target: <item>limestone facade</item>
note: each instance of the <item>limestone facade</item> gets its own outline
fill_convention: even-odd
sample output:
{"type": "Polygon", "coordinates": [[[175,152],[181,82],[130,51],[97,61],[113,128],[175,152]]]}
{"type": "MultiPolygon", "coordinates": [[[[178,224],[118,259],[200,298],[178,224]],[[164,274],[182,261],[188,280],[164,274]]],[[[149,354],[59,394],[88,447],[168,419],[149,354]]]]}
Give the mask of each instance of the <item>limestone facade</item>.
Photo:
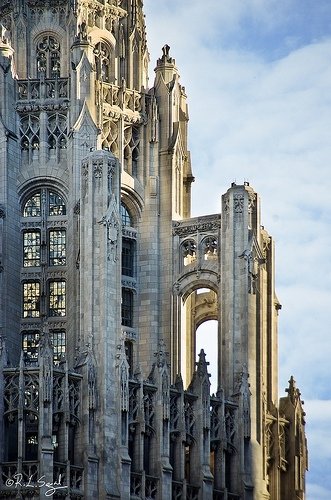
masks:
{"type": "Polygon", "coordinates": [[[277,318],[280,306],[274,290],[274,241],[260,223],[260,198],[248,183],[231,185],[222,198],[221,213],[191,218],[191,185],[194,180],[187,140],[188,113],[185,90],[167,44],[156,64],[154,86],[148,86],[148,56],[142,0],[0,0],[0,461],[0,498],[42,499],[50,496],[69,499],[280,500],[304,499],[307,456],[304,413],[300,394],[291,376],[287,396],[278,400],[277,318]],[[207,320],[217,320],[217,394],[210,394],[208,352],[196,352],[196,329],[207,320]]]}

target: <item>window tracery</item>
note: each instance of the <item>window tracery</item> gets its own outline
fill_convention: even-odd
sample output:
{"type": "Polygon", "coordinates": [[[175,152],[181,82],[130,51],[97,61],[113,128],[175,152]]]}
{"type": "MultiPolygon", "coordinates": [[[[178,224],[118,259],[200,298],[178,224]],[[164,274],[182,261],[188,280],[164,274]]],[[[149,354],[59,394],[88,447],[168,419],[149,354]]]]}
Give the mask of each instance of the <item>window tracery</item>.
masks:
{"type": "Polygon", "coordinates": [[[118,124],[111,120],[107,119],[104,120],[102,133],[103,135],[102,148],[110,151],[116,156],[118,156],[119,150],[119,137],[118,124]]]}
{"type": "Polygon", "coordinates": [[[33,152],[38,152],[40,145],[40,127],[39,116],[31,114],[27,114],[22,116],[20,122],[20,135],[21,139],[20,143],[22,152],[26,152],[30,155],[33,152]]]}
{"type": "Polygon", "coordinates": [[[184,267],[195,261],[197,256],[197,247],[196,242],[192,239],[183,242],[182,247],[182,255],[184,267]]]}
{"type": "Polygon", "coordinates": [[[99,42],[95,47],[94,51],[95,57],[96,68],[97,78],[105,82],[110,82],[111,78],[111,52],[109,46],[104,42],[99,42]]]}
{"type": "Polygon", "coordinates": [[[41,214],[41,197],[40,193],[36,193],[28,199],[28,200],[25,204],[23,211],[23,217],[39,217],[41,214]]]}
{"type": "Polygon", "coordinates": [[[139,154],[139,146],[140,140],[139,129],[130,125],[125,128],[124,135],[124,170],[128,172],[130,175],[135,176],[137,175],[137,170],[139,154]]]}
{"type": "Polygon", "coordinates": [[[53,152],[66,149],[67,147],[67,119],[66,115],[58,113],[49,114],[48,118],[47,135],[48,145],[50,152],[54,151],[53,152]]]}
{"type": "Polygon", "coordinates": [[[203,248],[204,260],[211,260],[216,258],[217,256],[218,245],[217,238],[210,236],[203,240],[203,248]]]}
{"type": "Polygon", "coordinates": [[[43,36],[41,40],[37,43],[36,52],[37,76],[40,77],[43,75],[47,78],[53,78],[60,77],[60,45],[57,39],[53,36],[48,34],[43,36]]]}

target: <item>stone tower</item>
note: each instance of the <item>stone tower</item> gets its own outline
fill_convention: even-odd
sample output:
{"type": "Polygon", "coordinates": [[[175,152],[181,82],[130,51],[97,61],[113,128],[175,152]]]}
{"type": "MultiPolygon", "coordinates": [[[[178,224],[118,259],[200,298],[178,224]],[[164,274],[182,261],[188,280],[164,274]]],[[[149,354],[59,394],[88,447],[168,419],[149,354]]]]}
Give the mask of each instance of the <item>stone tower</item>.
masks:
{"type": "Polygon", "coordinates": [[[153,87],[148,85],[148,56],[142,0],[0,0],[0,469],[0,498],[123,499],[191,500],[252,499],[288,500],[304,498],[304,478],[307,465],[304,414],[300,393],[291,377],[287,396],[277,400],[277,318],[280,305],[274,292],[274,248],[272,238],[261,225],[259,197],[248,183],[232,185],[222,199],[221,213],[190,218],[192,173],[187,141],[188,114],[185,90],[167,44],[157,62],[153,87]],[[196,352],[196,330],[210,318],[218,321],[217,394],[210,394],[208,352],[196,352]]]}

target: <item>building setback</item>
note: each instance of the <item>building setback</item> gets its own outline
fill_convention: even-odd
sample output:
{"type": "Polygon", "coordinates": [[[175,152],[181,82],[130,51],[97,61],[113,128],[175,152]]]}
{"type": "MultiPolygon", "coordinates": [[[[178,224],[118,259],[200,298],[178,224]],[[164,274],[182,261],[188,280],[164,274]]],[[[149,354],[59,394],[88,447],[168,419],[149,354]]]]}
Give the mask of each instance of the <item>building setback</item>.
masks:
{"type": "Polygon", "coordinates": [[[53,499],[261,500],[304,500],[307,459],[304,412],[300,395],[292,376],[285,397],[278,399],[277,317],[280,307],[274,289],[274,243],[260,221],[260,198],[249,184],[232,184],[222,198],[221,213],[191,218],[191,185],[194,180],[187,143],[188,112],[184,87],[180,84],[178,70],[166,44],[156,64],[154,86],[148,88],[148,56],[142,0],[0,0],[0,433],[0,498],[43,499],[53,495],[53,499]],[[210,394],[208,351],[196,353],[196,330],[202,323],[217,319],[217,394],[210,394]]]}

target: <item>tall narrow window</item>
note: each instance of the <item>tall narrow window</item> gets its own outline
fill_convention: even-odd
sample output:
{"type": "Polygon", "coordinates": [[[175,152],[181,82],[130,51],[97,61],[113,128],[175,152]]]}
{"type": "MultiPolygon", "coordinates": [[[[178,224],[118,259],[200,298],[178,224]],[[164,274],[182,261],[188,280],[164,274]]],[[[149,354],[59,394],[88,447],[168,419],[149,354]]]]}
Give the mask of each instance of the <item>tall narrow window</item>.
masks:
{"type": "Polygon", "coordinates": [[[65,316],[66,312],[66,285],[65,281],[52,281],[49,285],[49,316],[65,316]]]}
{"type": "Polygon", "coordinates": [[[65,332],[64,330],[60,330],[58,331],[53,331],[52,334],[53,353],[54,357],[54,361],[55,363],[59,363],[65,354],[66,350],[66,337],[65,332]]]}
{"type": "Polygon", "coordinates": [[[134,267],[134,243],[133,239],[123,238],[122,243],[122,275],[133,277],[134,267]]]}
{"type": "Polygon", "coordinates": [[[25,356],[26,361],[29,363],[36,363],[38,359],[38,355],[39,339],[40,338],[39,331],[32,331],[30,332],[26,331],[28,332],[23,332],[23,341],[22,346],[25,356]]]}
{"type": "Polygon", "coordinates": [[[40,282],[27,282],[23,284],[23,318],[38,318],[40,315],[40,282]]]}
{"type": "Polygon", "coordinates": [[[66,265],[66,232],[63,228],[49,231],[49,266],[62,266],[66,265]]]}
{"type": "Polygon", "coordinates": [[[124,288],[122,288],[122,324],[123,326],[132,327],[133,323],[133,294],[132,290],[124,288]]]}
{"type": "Polygon", "coordinates": [[[53,78],[60,77],[60,45],[56,38],[49,35],[45,35],[37,44],[36,53],[37,75],[39,78],[42,74],[47,78],[53,78]]]}
{"type": "Polygon", "coordinates": [[[23,267],[33,267],[40,266],[40,231],[25,231],[23,237],[23,267]]]}
{"type": "Polygon", "coordinates": [[[54,362],[58,363],[65,353],[66,342],[65,331],[66,301],[66,274],[67,256],[66,252],[67,238],[66,204],[63,195],[54,189],[43,187],[32,193],[24,202],[22,208],[22,241],[23,245],[22,288],[23,303],[22,312],[22,344],[26,362],[31,363],[36,362],[38,357],[39,335],[43,328],[42,321],[50,317],[51,330],[54,350],[54,362]],[[37,330],[30,331],[32,317],[37,330]]]}
{"type": "Polygon", "coordinates": [[[106,82],[109,82],[111,78],[111,54],[110,49],[107,44],[103,42],[99,42],[95,47],[94,51],[95,57],[97,74],[97,78],[102,80],[106,82]]]}

